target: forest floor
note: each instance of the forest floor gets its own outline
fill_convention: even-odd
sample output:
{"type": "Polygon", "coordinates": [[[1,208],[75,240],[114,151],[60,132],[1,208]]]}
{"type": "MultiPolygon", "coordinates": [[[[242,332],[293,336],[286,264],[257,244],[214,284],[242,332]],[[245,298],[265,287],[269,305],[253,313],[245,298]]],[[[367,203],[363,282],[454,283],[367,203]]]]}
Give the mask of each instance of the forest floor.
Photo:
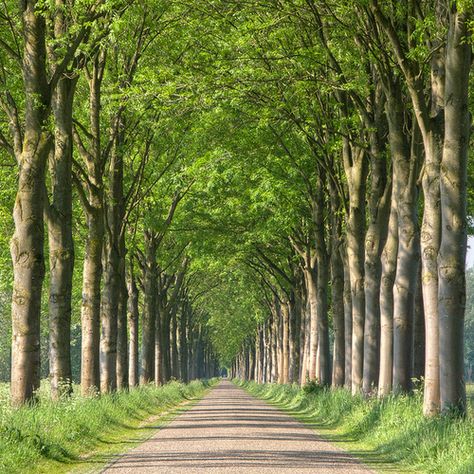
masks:
{"type": "Polygon", "coordinates": [[[373,473],[356,458],[337,446],[318,437],[313,430],[269,404],[250,395],[245,391],[228,381],[223,381],[199,402],[156,433],[146,441],[118,458],[103,471],[108,474],[174,473],[281,473],[318,472],[357,474],[373,473]]]}

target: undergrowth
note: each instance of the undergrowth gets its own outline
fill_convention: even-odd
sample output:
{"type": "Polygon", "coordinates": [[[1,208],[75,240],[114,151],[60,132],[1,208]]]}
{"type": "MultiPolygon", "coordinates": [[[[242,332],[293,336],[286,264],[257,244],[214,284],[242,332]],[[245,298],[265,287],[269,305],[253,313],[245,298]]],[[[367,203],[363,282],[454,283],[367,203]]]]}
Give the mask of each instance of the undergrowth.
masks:
{"type": "Polygon", "coordinates": [[[39,391],[39,403],[17,409],[10,408],[7,383],[0,385],[0,473],[16,473],[35,472],[35,466],[43,461],[73,462],[83,454],[91,451],[103,441],[105,435],[127,427],[131,423],[137,424],[141,420],[170,410],[186,400],[201,396],[210,383],[201,381],[194,381],[188,384],[172,382],[158,388],[152,384],[135,388],[129,391],[122,391],[111,394],[86,398],[76,394],[69,398],[54,402],[48,397],[47,384],[39,391]]]}
{"type": "Polygon", "coordinates": [[[319,432],[336,441],[346,442],[350,449],[377,468],[377,463],[382,470],[391,464],[420,473],[466,474],[474,472],[474,419],[471,415],[464,419],[456,419],[444,417],[427,418],[422,415],[422,394],[419,392],[409,396],[398,395],[381,399],[375,398],[365,399],[360,396],[352,396],[350,392],[344,389],[320,389],[314,390],[310,387],[302,388],[296,385],[259,384],[237,381],[252,394],[290,412],[294,416],[307,423],[311,423],[319,432]]]}

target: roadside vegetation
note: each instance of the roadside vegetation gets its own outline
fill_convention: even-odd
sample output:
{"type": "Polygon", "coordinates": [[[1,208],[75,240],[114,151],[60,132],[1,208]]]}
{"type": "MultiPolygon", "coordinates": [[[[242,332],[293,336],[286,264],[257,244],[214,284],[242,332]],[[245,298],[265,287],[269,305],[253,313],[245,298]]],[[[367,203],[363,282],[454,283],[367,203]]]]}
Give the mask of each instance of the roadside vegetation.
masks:
{"type": "MultiPolygon", "coordinates": [[[[18,409],[10,408],[8,383],[0,385],[0,473],[59,472],[69,470],[74,464],[87,461],[84,455],[110,449],[109,443],[112,436],[115,440],[121,434],[130,434],[129,430],[139,426],[150,417],[163,416],[171,413],[182,403],[202,396],[205,391],[213,382],[193,381],[188,384],[174,382],[158,387],[153,384],[144,385],[128,391],[118,391],[114,393],[92,397],[82,397],[79,389],[70,397],[65,397],[58,401],[51,401],[47,384],[42,385],[39,395],[40,403],[33,405],[26,405],[18,409]]],[[[134,434],[134,438],[141,435],[134,434]]]]}
{"type": "MultiPolygon", "coordinates": [[[[412,395],[391,395],[384,398],[373,398],[367,399],[362,396],[353,396],[347,388],[330,389],[311,384],[301,387],[296,385],[260,384],[249,382],[235,381],[256,397],[263,399],[284,410],[310,426],[327,439],[334,441],[351,451],[363,461],[377,470],[395,472],[465,474],[474,472],[474,418],[470,415],[464,418],[454,420],[449,417],[424,417],[422,411],[423,394],[420,390],[412,395]]],[[[468,386],[468,395],[473,395],[474,391],[472,386],[468,386]]]]}

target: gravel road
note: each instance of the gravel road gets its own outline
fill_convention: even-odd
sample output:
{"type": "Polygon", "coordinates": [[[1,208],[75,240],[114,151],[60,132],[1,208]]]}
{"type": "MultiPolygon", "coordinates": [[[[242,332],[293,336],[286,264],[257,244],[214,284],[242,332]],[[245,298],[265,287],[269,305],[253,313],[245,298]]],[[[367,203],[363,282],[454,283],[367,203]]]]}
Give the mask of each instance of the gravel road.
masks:
{"type": "Polygon", "coordinates": [[[266,403],[255,398],[227,381],[223,381],[196,405],[173,420],[170,424],[156,432],[151,438],[120,457],[103,471],[110,474],[143,473],[189,474],[196,473],[281,473],[320,472],[354,474],[367,474],[372,472],[347,453],[318,437],[312,430],[266,403]]]}

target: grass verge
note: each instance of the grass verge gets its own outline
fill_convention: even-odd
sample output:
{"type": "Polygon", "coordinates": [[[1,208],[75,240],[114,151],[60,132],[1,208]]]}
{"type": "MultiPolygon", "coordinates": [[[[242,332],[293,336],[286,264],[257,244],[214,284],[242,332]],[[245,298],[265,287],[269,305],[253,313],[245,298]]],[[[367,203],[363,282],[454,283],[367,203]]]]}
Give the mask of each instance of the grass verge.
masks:
{"type": "Polygon", "coordinates": [[[375,470],[382,472],[405,472],[428,473],[464,474],[474,473],[474,421],[472,415],[460,420],[438,417],[429,419],[422,416],[422,395],[418,393],[411,396],[394,396],[383,399],[374,398],[367,400],[357,396],[352,396],[346,389],[326,390],[320,389],[310,393],[296,385],[259,384],[237,381],[236,383],[258,398],[263,399],[284,410],[301,421],[308,424],[326,439],[345,448],[375,470]]]}
{"type": "Polygon", "coordinates": [[[213,382],[195,381],[188,384],[172,382],[160,387],[149,385],[108,395],[86,398],[76,395],[58,402],[51,401],[44,390],[40,395],[40,404],[14,409],[9,406],[6,386],[0,387],[0,473],[19,473],[68,472],[72,470],[83,472],[107,463],[117,454],[124,451],[133,444],[142,441],[152,434],[145,421],[155,429],[186,403],[200,398],[213,382]]]}

